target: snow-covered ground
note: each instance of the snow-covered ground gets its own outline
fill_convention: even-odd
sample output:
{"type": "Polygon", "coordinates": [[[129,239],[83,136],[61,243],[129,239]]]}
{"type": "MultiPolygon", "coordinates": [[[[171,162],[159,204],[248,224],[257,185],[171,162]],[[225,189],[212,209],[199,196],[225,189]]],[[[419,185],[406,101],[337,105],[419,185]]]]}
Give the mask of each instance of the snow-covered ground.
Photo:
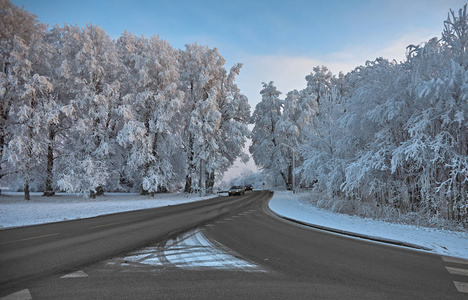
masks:
{"type": "MultiPolygon", "coordinates": [[[[86,199],[79,195],[59,194],[54,197],[42,197],[40,193],[32,193],[32,200],[28,202],[24,201],[22,193],[7,193],[0,194],[0,228],[6,228],[91,217],[101,215],[126,211],[174,205],[206,199],[217,196],[198,197],[191,195],[187,196],[181,193],[167,194],[157,194],[153,197],[136,194],[107,194],[94,200],[86,199]]],[[[304,222],[359,234],[400,241],[418,245],[431,249],[435,253],[468,259],[468,232],[457,232],[404,225],[394,224],[335,213],[319,209],[309,204],[304,200],[290,192],[276,191],[270,203],[270,208],[277,214],[304,222]]]]}
{"type": "Polygon", "coordinates": [[[431,252],[443,255],[463,258],[468,259],[468,232],[458,232],[419,227],[415,226],[395,224],[352,216],[330,212],[315,207],[307,203],[307,201],[290,192],[276,191],[273,197],[269,204],[270,208],[276,213],[285,217],[316,225],[360,234],[380,238],[389,239],[422,246],[431,249],[431,252]]]}
{"type": "Polygon", "coordinates": [[[59,193],[53,197],[41,197],[42,193],[33,193],[30,202],[23,200],[23,193],[9,192],[3,192],[0,196],[0,228],[5,228],[47,223],[61,221],[93,217],[95,216],[120,212],[174,205],[217,197],[217,195],[213,195],[204,197],[198,197],[194,195],[186,195],[182,193],[161,194],[157,194],[153,197],[149,196],[142,196],[138,194],[111,193],[92,199],[86,199],[81,195],[66,194],[59,193]]]}

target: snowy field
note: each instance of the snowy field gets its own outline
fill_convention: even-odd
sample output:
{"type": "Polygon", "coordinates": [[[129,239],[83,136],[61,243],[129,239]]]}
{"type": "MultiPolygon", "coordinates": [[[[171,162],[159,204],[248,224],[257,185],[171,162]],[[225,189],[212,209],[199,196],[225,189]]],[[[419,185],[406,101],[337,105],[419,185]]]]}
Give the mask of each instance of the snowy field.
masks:
{"type": "MultiPolygon", "coordinates": [[[[136,194],[107,194],[94,200],[86,199],[79,195],[59,194],[54,197],[42,197],[40,193],[32,193],[32,200],[28,202],[24,201],[22,193],[7,192],[0,195],[0,228],[7,228],[60,221],[78,219],[113,213],[173,205],[202,200],[218,196],[197,197],[192,195],[187,196],[181,193],[165,194],[157,194],[153,197],[136,194]]],[[[277,214],[304,222],[326,227],[372,236],[395,240],[418,245],[431,249],[434,253],[451,256],[460,257],[468,259],[468,232],[457,232],[419,227],[415,226],[394,224],[340,214],[318,209],[290,192],[276,191],[270,203],[270,208],[277,214]]]]}
{"type": "Polygon", "coordinates": [[[309,204],[303,199],[289,192],[275,191],[273,198],[269,204],[270,208],[277,214],[293,219],[325,227],[352,232],[364,235],[388,239],[400,241],[425,247],[431,249],[433,253],[450,256],[458,257],[468,259],[468,232],[459,232],[427,228],[415,226],[395,224],[352,216],[330,212],[315,207],[309,204]]]}
{"type": "Polygon", "coordinates": [[[149,196],[142,196],[138,194],[111,193],[92,199],[86,199],[81,195],[72,195],[63,193],[59,193],[53,197],[41,197],[42,193],[31,193],[31,200],[27,203],[23,198],[23,193],[9,192],[3,192],[0,196],[0,228],[6,228],[46,223],[92,217],[100,215],[165,206],[174,205],[217,197],[217,195],[202,197],[180,193],[162,194],[157,194],[153,197],[149,196]]]}

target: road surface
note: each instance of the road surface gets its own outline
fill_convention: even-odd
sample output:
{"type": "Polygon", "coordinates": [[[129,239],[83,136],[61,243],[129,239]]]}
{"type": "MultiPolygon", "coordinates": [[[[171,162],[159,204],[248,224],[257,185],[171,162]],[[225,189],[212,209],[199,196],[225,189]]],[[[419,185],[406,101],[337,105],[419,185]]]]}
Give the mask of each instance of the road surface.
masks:
{"type": "Polygon", "coordinates": [[[438,255],[351,238],[312,229],[280,219],[268,211],[267,204],[272,194],[266,190],[235,197],[224,197],[183,205],[111,215],[101,217],[0,231],[0,297],[17,297],[11,299],[468,299],[456,284],[468,281],[463,272],[452,271],[468,269],[467,261],[444,258],[438,255]]]}

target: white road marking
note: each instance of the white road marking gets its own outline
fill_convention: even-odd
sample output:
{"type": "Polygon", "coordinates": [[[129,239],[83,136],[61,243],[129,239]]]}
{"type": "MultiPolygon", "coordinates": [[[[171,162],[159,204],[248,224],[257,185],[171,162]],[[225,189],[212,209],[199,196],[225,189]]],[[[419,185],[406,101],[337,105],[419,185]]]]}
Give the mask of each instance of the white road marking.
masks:
{"type": "Polygon", "coordinates": [[[84,271],[80,270],[75,272],[59,277],[63,279],[68,278],[77,278],[88,277],[88,276],[84,271]]]}
{"type": "Polygon", "coordinates": [[[135,219],[119,222],[106,224],[92,227],[87,228],[89,229],[93,229],[105,227],[116,225],[123,224],[135,221],[137,221],[145,219],[146,218],[138,218],[140,219],[135,219]]]}
{"type": "Polygon", "coordinates": [[[468,270],[466,269],[456,268],[450,267],[446,267],[447,271],[452,274],[457,275],[459,275],[468,276],[468,270]]]}
{"type": "Polygon", "coordinates": [[[467,259],[452,257],[446,256],[442,256],[442,259],[446,262],[462,264],[468,264],[468,260],[467,259]]]}
{"type": "Polygon", "coordinates": [[[32,297],[28,289],[25,289],[20,291],[9,295],[4,297],[0,298],[0,300],[31,300],[32,298],[32,297]]]}
{"type": "Polygon", "coordinates": [[[52,234],[38,236],[27,238],[21,239],[10,241],[0,243],[0,245],[2,245],[12,243],[18,242],[31,240],[36,239],[48,237],[58,235],[61,233],[54,233],[52,234]]]}
{"type": "Polygon", "coordinates": [[[462,293],[468,293],[468,283],[463,282],[453,281],[454,284],[458,291],[462,293]]]}

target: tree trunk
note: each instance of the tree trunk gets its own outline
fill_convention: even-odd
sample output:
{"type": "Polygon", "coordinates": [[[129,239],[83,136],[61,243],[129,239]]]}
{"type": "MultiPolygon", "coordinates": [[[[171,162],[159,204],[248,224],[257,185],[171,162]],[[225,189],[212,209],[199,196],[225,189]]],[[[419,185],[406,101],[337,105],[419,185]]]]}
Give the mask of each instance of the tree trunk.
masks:
{"type": "Polygon", "coordinates": [[[49,131],[49,139],[47,157],[47,166],[46,173],[45,186],[45,190],[43,194],[43,196],[54,196],[55,192],[53,190],[53,172],[54,154],[53,156],[54,146],[55,132],[52,128],[49,131]]]}
{"type": "Polygon", "coordinates": [[[27,177],[25,178],[24,187],[24,200],[25,200],[29,201],[30,199],[29,182],[29,178],[27,177]]]}
{"type": "Polygon", "coordinates": [[[281,175],[286,185],[288,185],[288,179],[286,175],[283,171],[280,171],[280,175],[281,175]]]}
{"type": "Polygon", "coordinates": [[[206,172],[205,175],[206,181],[205,183],[206,189],[212,192],[214,186],[215,180],[215,173],[213,172],[206,172]]]}
{"type": "Polygon", "coordinates": [[[186,181],[184,191],[186,193],[191,193],[192,179],[191,175],[189,172],[186,176],[186,181]]]}
{"type": "Polygon", "coordinates": [[[4,175],[2,169],[1,163],[3,159],[3,153],[4,141],[4,137],[3,132],[0,132],[0,180],[4,175]]]}
{"type": "Polygon", "coordinates": [[[95,190],[91,190],[89,195],[91,199],[95,199],[97,196],[101,196],[104,195],[104,190],[102,185],[100,185],[96,187],[95,190]]]}
{"type": "Polygon", "coordinates": [[[203,160],[200,160],[199,167],[199,181],[198,186],[200,194],[201,197],[202,193],[202,189],[205,187],[204,184],[206,182],[204,182],[203,178],[205,174],[204,169],[204,164],[203,160]]]}
{"type": "Polygon", "coordinates": [[[187,160],[189,165],[187,170],[185,187],[184,192],[187,193],[191,193],[192,191],[192,173],[194,168],[193,161],[194,156],[193,145],[193,139],[191,135],[189,139],[188,159],[187,160]]]}

